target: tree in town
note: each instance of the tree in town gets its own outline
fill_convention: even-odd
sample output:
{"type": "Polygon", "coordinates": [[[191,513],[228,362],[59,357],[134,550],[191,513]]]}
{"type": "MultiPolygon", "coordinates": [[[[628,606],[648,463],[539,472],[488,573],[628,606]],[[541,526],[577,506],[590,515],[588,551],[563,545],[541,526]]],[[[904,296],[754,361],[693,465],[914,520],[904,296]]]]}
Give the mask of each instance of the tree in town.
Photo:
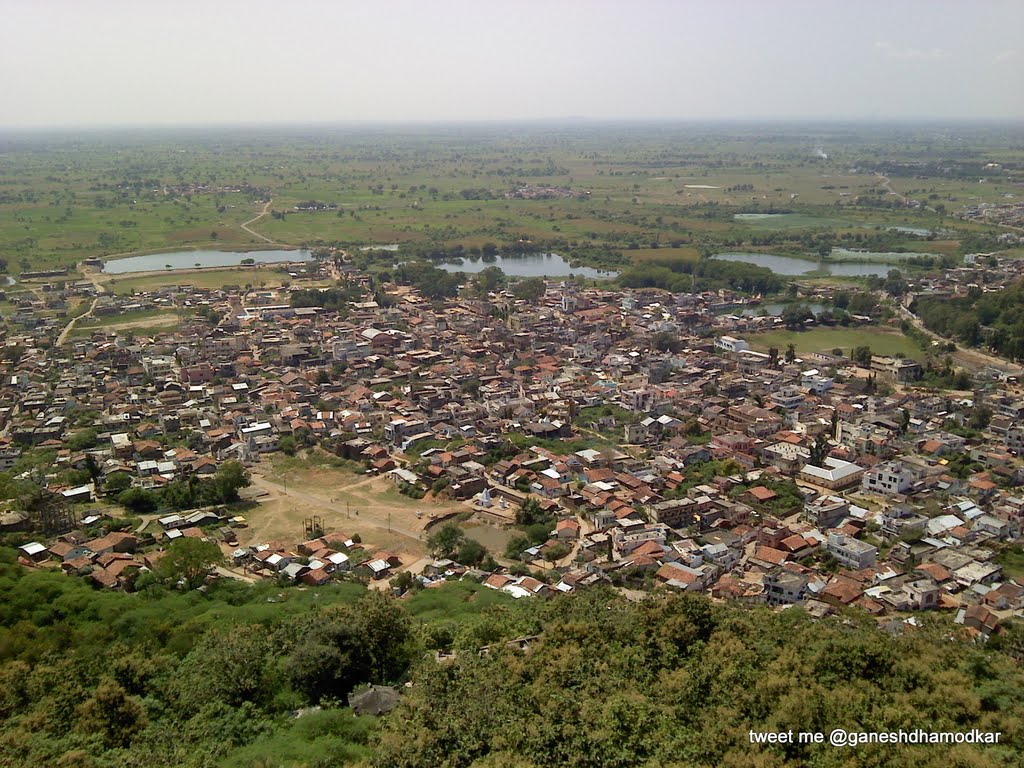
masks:
{"type": "Polygon", "coordinates": [[[223,556],[219,547],[215,542],[199,538],[183,537],[172,542],[165,553],[158,561],[155,568],[156,577],[172,585],[181,585],[187,590],[192,590],[202,585],[211,569],[223,561],[223,556]]]}
{"type": "Polygon", "coordinates": [[[451,558],[465,541],[465,535],[461,528],[455,523],[447,523],[441,526],[428,537],[427,544],[434,557],[451,558]]]}
{"type": "Polygon", "coordinates": [[[131,477],[125,472],[118,472],[106,477],[103,488],[105,493],[111,496],[115,496],[128,489],[131,485],[131,477]]]}
{"type": "Polygon", "coordinates": [[[484,560],[488,553],[486,547],[482,544],[474,539],[466,537],[456,551],[453,559],[464,565],[477,566],[484,560]]]}
{"type": "Polygon", "coordinates": [[[823,466],[825,460],[828,456],[831,450],[831,445],[827,433],[821,432],[816,438],[810,449],[810,454],[809,463],[814,466],[823,466]]]}
{"type": "Polygon", "coordinates": [[[854,346],[851,351],[850,358],[856,364],[862,367],[869,367],[871,362],[872,352],[870,347],[866,345],[854,346]]]}
{"type": "Polygon", "coordinates": [[[21,507],[28,515],[30,525],[33,530],[52,535],[64,533],[73,528],[77,521],[77,516],[63,495],[52,491],[40,481],[32,483],[30,489],[20,500],[21,507]]]}
{"type": "Polygon", "coordinates": [[[522,555],[524,551],[530,547],[532,543],[528,537],[524,535],[513,535],[506,546],[505,555],[511,559],[519,559],[522,555]]]}
{"type": "Polygon", "coordinates": [[[540,277],[528,278],[517,281],[511,288],[513,295],[518,299],[524,300],[528,302],[536,302],[544,295],[546,288],[544,279],[540,277]]]}
{"type": "Polygon", "coordinates": [[[516,524],[527,526],[546,520],[548,516],[541,507],[538,501],[532,497],[528,497],[516,511],[516,524]]]}

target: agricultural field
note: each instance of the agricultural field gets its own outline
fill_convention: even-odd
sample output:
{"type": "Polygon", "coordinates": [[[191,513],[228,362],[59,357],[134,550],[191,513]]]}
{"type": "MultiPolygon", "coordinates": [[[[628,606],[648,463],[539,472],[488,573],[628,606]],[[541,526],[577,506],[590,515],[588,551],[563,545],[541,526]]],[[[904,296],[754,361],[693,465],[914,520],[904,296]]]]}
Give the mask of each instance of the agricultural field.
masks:
{"type": "MultiPolygon", "coordinates": [[[[82,259],[197,247],[236,250],[275,244],[360,246],[396,244],[441,252],[525,243],[588,264],[694,260],[719,250],[758,247],[779,253],[814,252],[838,237],[845,243],[958,255],[983,249],[994,228],[952,217],[963,206],[1009,199],[1021,193],[1012,169],[982,179],[983,162],[1012,156],[1011,138],[995,128],[964,128],[977,151],[964,158],[962,137],[937,138],[925,129],[895,131],[878,126],[782,126],[768,133],[744,125],[539,125],[529,126],[391,128],[387,130],[325,128],[316,134],[276,128],[250,129],[227,136],[197,129],[97,132],[88,136],[9,134],[0,136],[0,256],[10,274],[53,268],[75,269],[82,259]],[[887,228],[902,227],[943,233],[919,237],[887,228]]],[[[142,285],[163,284],[159,276],[142,285]]]]}
{"type": "Polygon", "coordinates": [[[695,262],[699,260],[700,254],[696,248],[690,247],[667,247],[665,248],[632,249],[624,251],[624,255],[634,262],[645,262],[649,261],[660,262],[695,262]]]}

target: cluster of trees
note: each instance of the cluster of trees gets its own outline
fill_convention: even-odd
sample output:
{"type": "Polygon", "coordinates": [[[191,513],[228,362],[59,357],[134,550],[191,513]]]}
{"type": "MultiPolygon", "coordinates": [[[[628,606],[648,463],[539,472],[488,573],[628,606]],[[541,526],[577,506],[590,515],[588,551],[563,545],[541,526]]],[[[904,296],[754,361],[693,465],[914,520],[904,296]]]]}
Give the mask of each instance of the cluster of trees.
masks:
{"type": "Polygon", "coordinates": [[[490,570],[497,566],[485,546],[476,540],[467,536],[463,530],[458,524],[450,522],[440,526],[428,536],[427,543],[431,553],[434,557],[451,559],[463,565],[476,566],[486,562],[490,570]]]}
{"type": "Polygon", "coordinates": [[[929,329],[938,334],[956,339],[970,346],[984,345],[998,354],[1014,360],[1024,360],[1024,282],[1019,282],[1000,291],[983,294],[975,288],[966,297],[951,299],[921,299],[916,302],[914,309],[929,329]]]}
{"type": "Polygon", "coordinates": [[[923,385],[939,388],[961,390],[972,390],[974,381],[972,377],[965,369],[954,369],[951,358],[947,357],[939,363],[929,358],[920,380],[923,385]]]}
{"type": "Polygon", "coordinates": [[[900,296],[907,292],[908,285],[901,271],[897,269],[890,269],[885,278],[873,275],[867,277],[866,280],[868,288],[873,291],[882,290],[893,296],[900,296]]]}
{"type": "Polygon", "coordinates": [[[814,319],[815,315],[808,305],[800,303],[786,305],[783,310],[781,316],[781,320],[787,328],[792,330],[803,328],[806,321],[814,319]]]}
{"type": "Polygon", "coordinates": [[[648,287],[661,288],[676,292],[725,288],[741,292],[767,294],[779,292],[784,286],[782,279],[769,269],[751,264],[712,259],[703,259],[696,263],[677,261],[656,261],[632,267],[623,271],[618,279],[621,286],[635,288],[648,287]]]}
{"type": "Polygon", "coordinates": [[[232,503],[239,500],[239,490],[249,486],[250,482],[247,472],[239,462],[229,461],[221,465],[211,478],[200,478],[194,475],[173,481],[159,490],[149,490],[138,488],[127,488],[118,495],[118,502],[133,513],[138,514],[150,513],[160,509],[186,510],[198,507],[232,503]]]}
{"type": "Polygon", "coordinates": [[[876,309],[878,305],[878,299],[874,294],[867,292],[858,292],[852,293],[845,291],[839,291],[834,294],[832,303],[836,309],[846,310],[852,314],[867,315],[871,315],[876,309]]]}
{"type": "Polygon", "coordinates": [[[485,268],[475,275],[472,282],[476,291],[482,295],[499,290],[504,287],[507,281],[505,274],[499,267],[494,266],[490,266],[485,268]]]}
{"type": "Polygon", "coordinates": [[[403,262],[395,268],[393,275],[396,283],[415,286],[425,298],[436,300],[455,297],[461,284],[465,279],[465,275],[461,272],[455,273],[445,271],[426,261],[403,262]]]}
{"type": "Polygon", "coordinates": [[[141,766],[152,768],[205,768],[216,765],[250,767],[269,754],[278,766],[340,765],[369,758],[373,718],[357,718],[341,707],[351,691],[363,683],[397,683],[421,652],[408,615],[393,600],[353,584],[333,586],[310,594],[269,585],[249,585],[228,580],[211,585],[206,593],[187,593],[155,585],[139,595],[96,591],[86,581],[58,573],[29,572],[16,565],[14,550],[0,550],[0,742],[5,766],[49,765],[87,768],[141,766]],[[297,721],[288,716],[292,710],[318,704],[326,709],[297,721]]]}
{"type": "Polygon", "coordinates": [[[710,765],[838,768],[849,763],[852,752],[822,744],[752,745],[748,730],[878,731],[919,726],[936,731],[997,730],[1005,735],[998,747],[962,745],[949,749],[879,745],[860,747],[855,760],[877,766],[1007,766],[1021,764],[1020,723],[1024,721],[1024,632],[1015,626],[983,646],[953,634],[947,616],[932,614],[896,637],[880,631],[872,619],[854,612],[818,622],[798,608],[780,613],[712,603],[704,597],[662,593],[635,604],[612,590],[595,590],[550,601],[508,599],[498,593],[465,583],[421,592],[402,602],[355,584],[337,584],[314,591],[224,580],[197,594],[155,586],[139,595],[94,590],[82,579],[20,568],[13,550],[0,548],[0,740],[4,765],[175,768],[365,764],[389,768],[710,765]],[[348,694],[364,683],[396,684],[406,680],[398,709],[383,719],[355,717],[343,706],[348,694]],[[453,662],[437,663],[428,650],[461,650],[453,662]],[[527,654],[503,641],[537,635],[527,654]],[[313,705],[323,708],[296,719],[289,713],[313,705]]]}
{"type": "Polygon", "coordinates": [[[535,498],[529,497],[516,511],[515,519],[520,533],[513,535],[506,546],[506,556],[512,559],[518,559],[528,547],[546,542],[554,528],[556,520],[553,514],[544,510],[535,498]]]}
{"type": "Polygon", "coordinates": [[[544,295],[546,287],[544,279],[540,277],[532,277],[519,280],[512,284],[511,291],[515,298],[531,302],[536,302],[544,295]]]}
{"type": "MultiPolygon", "coordinates": [[[[606,592],[593,592],[537,607],[543,633],[526,654],[491,643],[491,654],[460,654],[452,664],[423,664],[397,710],[383,723],[376,764],[395,768],[513,766],[520,768],[555,766],[812,766],[834,768],[852,764],[928,768],[951,765],[1010,766],[1021,760],[1021,747],[1013,742],[998,747],[866,746],[852,753],[825,744],[751,744],[748,731],[882,731],[921,727],[931,731],[990,730],[1016,734],[1024,707],[1024,673],[1007,653],[951,641],[944,619],[925,620],[921,628],[894,638],[880,631],[872,621],[851,615],[816,623],[799,609],[778,613],[712,605],[705,598],[663,595],[635,604],[606,592]]],[[[522,620],[508,629],[528,635],[535,625],[522,620]]],[[[1019,633],[1005,639],[1011,651],[1021,642],[1019,633]]],[[[496,616],[479,619],[493,626],[496,616]]]]}
{"type": "Polygon", "coordinates": [[[295,290],[290,293],[290,303],[292,307],[300,308],[309,307],[319,307],[331,310],[339,310],[346,309],[351,302],[360,300],[362,296],[362,290],[359,286],[352,284],[322,290],[317,288],[295,290]]]}

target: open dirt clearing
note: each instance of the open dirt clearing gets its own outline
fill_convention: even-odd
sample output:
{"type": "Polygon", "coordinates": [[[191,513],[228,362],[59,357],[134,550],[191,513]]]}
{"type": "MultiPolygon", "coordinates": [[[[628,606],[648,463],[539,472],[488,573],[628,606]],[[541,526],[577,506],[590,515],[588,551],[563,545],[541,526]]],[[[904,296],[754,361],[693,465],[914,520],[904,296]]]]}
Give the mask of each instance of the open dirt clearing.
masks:
{"type": "Polygon", "coordinates": [[[419,557],[425,552],[426,527],[433,514],[437,516],[470,510],[469,506],[454,502],[435,502],[429,499],[415,500],[401,495],[386,477],[355,474],[347,470],[328,467],[316,467],[295,471],[275,472],[272,464],[268,462],[254,468],[252,472],[253,490],[259,495],[258,504],[245,514],[250,525],[240,533],[240,543],[268,541],[299,542],[304,538],[303,521],[315,515],[321,516],[326,531],[341,531],[350,535],[358,533],[368,547],[390,550],[419,557]]]}

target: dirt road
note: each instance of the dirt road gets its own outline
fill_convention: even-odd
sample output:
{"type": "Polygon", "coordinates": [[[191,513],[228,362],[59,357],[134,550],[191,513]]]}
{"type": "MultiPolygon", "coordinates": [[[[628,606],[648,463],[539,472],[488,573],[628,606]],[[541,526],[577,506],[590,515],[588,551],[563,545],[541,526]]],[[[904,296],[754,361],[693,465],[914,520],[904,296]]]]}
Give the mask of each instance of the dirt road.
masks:
{"type": "Polygon", "coordinates": [[[77,317],[71,318],[56,340],[56,346],[63,346],[78,320],[83,318],[92,316],[93,312],[98,304],[98,297],[92,300],[91,307],[84,313],[77,317]]]}
{"type": "MultiPolygon", "coordinates": [[[[978,350],[964,348],[957,346],[956,351],[951,354],[954,361],[972,369],[980,369],[986,367],[992,367],[1018,377],[1024,375],[1024,368],[1004,359],[978,350]]],[[[937,334],[928,329],[920,318],[897,302],[896,304],[901,316],[907,320],[916,328],[932,339],[942,343],[950,342],[951,340],[937,334]]]]}
{"type": "Polygon", "coordinates": [[[240,225],[240,228],[251,235],[263,240],[268,243],[274,244],[276,242],[270,238],[251,229],[249,225],[264,217],[268,212],[273,200],[269,199],[264,205],[260,214],[240,225]]]}

